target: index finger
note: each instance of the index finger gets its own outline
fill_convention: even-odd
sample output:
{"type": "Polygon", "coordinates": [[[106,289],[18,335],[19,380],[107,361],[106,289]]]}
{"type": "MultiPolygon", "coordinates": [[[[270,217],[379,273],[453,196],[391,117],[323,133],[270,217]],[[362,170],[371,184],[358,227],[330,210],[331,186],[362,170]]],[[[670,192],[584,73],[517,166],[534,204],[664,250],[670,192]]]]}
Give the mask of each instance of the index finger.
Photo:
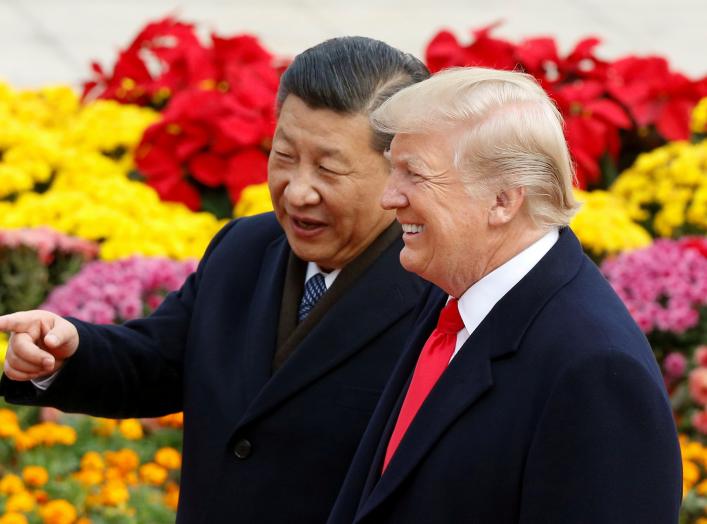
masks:
{"type": "Polygon", "coordinates": [[[31,314],[31,312],[18,312],[6,315],[0,317],[0,331],[11,332],[24,332],[29,331],[34,323],[39,321],[40,319],[31,314]]]}

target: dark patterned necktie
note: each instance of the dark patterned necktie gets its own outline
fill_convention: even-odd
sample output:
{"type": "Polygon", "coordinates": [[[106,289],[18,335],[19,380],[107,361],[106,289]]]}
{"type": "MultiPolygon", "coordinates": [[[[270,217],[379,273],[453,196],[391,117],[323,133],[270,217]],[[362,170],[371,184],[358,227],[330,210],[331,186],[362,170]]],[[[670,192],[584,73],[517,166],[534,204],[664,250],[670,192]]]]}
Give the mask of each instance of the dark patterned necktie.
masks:
{"type": "Polygon", "coordinates": [[[309,313],[326,291],[325,279],[321,273],[317,273],[305,282],[304,291],[298,310],[298,321],[301,322],[309,313]]]}

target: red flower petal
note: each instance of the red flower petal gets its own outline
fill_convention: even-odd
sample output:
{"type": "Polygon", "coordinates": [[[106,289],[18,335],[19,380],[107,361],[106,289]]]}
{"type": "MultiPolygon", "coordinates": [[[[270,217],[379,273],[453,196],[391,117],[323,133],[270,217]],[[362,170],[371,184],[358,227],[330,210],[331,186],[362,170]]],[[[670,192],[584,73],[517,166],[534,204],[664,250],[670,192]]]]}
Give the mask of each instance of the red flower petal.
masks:
{"type": "Polygon", "coordinates": [[[234,204],[238,201],[242,190],[249,185],[261,183],[267,181],[267,169],[268,157],[259,149],[252,148],[232,156],[228,163],[228,171],[226,183],[231,200],[234,204]]]}
{"type": "Polygon", "coordinates": [[[193,177],[200,182],[210,187],[217,187],[223,183],[226,177],[226,173],[227,165],[225,160],[219,156],[214,154],[205,153],[194,156],[189,163],[189,170],[193,177]]]}
{"type": "Polygon", "coordinates": [[[193,211],[198,211],[201,206],[201,201],[200,196],[196,188],[190,184],[183,178],[168,178],[166,179],[154,180],[149,182],[149,185],[155,189],[163,200],[170,201],[180,202],[184,204],[193,211]]]}
{"type": "Polygon", "coordinates": [[[691,111],[694,105],[689,100],[683,99],[674,99],[669,101],[665,104],[656,121],[656,126],[660,134],[668,140],[685,140],[689,138],[690,134],[690,130],[689,126],[691,111]]]}
{"type": "Polygon", "coordinates": [[[588,103],[585,107],[593,115],[601,118],[614,126],[624,129],[630,128],[632,124],[630,119],[621,106],[610,100],[606,99],[599,99],[588,103]]]}

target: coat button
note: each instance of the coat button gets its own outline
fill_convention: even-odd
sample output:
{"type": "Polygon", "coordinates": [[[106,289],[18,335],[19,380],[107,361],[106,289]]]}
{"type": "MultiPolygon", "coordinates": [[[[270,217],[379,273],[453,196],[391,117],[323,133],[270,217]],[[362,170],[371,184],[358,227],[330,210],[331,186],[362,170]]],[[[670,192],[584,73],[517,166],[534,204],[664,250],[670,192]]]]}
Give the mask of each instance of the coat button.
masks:
{"type": "Polygon", "coordinates": [[[251,455],[252,449],[252,445],[250,441],[246,439],[240,439],[235,445],[233,449],[235,456],[239,459],[243,460],[247,458],[251,455]]]}

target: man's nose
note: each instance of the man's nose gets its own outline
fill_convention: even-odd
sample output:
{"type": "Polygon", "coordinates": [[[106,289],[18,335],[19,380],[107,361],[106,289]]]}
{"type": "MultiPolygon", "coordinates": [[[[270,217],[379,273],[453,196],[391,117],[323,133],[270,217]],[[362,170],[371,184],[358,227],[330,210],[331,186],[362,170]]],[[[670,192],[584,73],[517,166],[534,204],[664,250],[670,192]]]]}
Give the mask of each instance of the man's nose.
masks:
{"type": "Polygon", "coordinates": [[[381,198],[380,203],[383,209],[390,210],[406,207],[408,203],[407,197],[400,191],[400,176],[393,173],[392,172],[388,179],[381,198]]]}
{"type": "Polygon", "coordinates": [[[320,196],[313,183],[311,174],[307,173],[305,169],[300,168],[292,172],[291,176],[285,191],[287,199],[291,205],[299,207],[317,205],[321,200],[320,196]]]}

